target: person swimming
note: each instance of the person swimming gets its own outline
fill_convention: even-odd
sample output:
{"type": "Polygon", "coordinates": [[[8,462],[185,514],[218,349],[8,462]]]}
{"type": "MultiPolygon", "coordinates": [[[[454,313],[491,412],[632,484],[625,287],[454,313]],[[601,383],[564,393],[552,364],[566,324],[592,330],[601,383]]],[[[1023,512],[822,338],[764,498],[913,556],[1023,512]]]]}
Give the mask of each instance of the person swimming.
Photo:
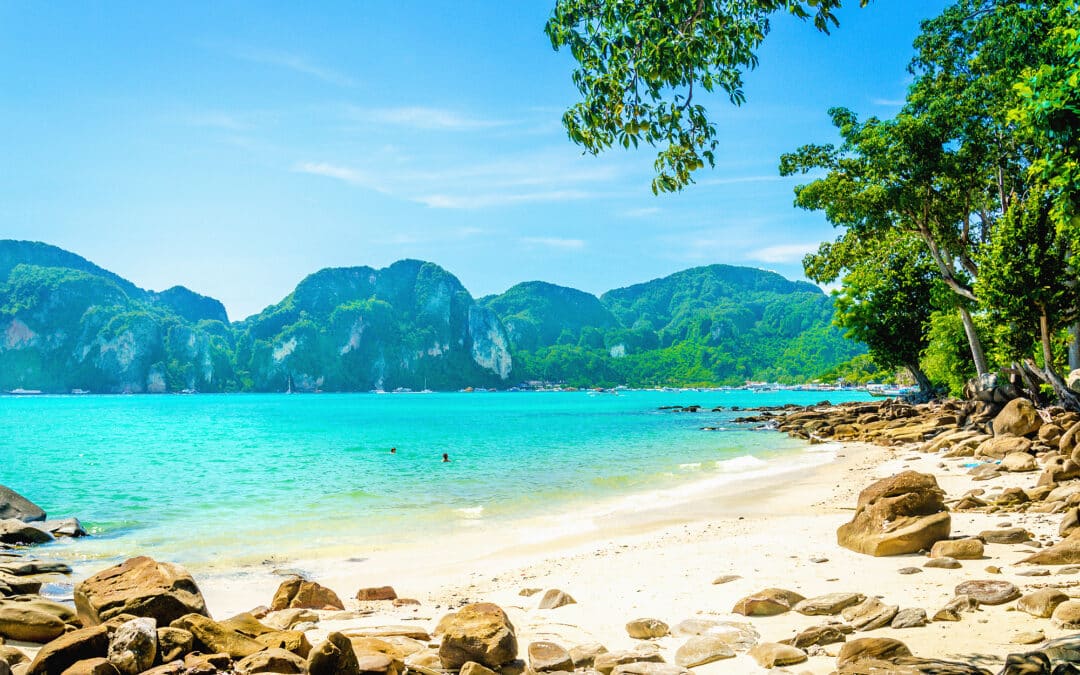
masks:
{"type": "Polygon", "coordinates": [[[448,453],[443,453],[442,458],[442,462],[445,463],[451,462],[448,456],[448,453]]]}
{"type": "Polygon", "coordinates": [[[396,447],[392,447],[390,450],[390,454],[396,454],[396,447]]]}

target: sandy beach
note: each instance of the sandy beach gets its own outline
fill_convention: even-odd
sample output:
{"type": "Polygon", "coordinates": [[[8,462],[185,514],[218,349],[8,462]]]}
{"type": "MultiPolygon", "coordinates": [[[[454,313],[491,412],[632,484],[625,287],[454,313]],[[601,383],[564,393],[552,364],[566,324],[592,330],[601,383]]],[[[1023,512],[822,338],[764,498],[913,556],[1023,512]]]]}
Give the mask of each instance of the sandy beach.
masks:
{"type": "MultiPolygon", "coordinates": [[[[633,648],[639,641],[627,636],[625,622],[642,617],[659,619],[673,627],[687,619],[717,619],[751,623],[765,641],[777,642],[833,617],[807,616],[794,612],[749,619],[729,611],[740,598],[768,587],[788,589],[808,597],[837,592],[858,592],[904,608],[919,607],[931,616],[954,596],[954,586],[969,579],[1009,579],[1025,592],[1064,580],[1071,587],[1075,577],[1024,577],[1011,565],[1033,549],[1027,545],[987,544],[985,559],[963,561],[960,569],[926,569],[916,574],[898,574],[900,568],[922,566],[928,558],[917,554],[875,558],[837,546],[836,528],[850,519],[859,491],[874,481],[908,469],[934,474],[950,500],[984,484],[973,482],[962,465],[971,458],[943,460],[936,454],[917,454],[912,447],[885,448],[863,443],[840,444],[835,460],[815,468],[731,483],[722,493],[706,495],[672,508],[656,507],[651,511],[600,523],[598,529],[529,546],[499,547],[499,540],[515,539],[515,532],[480,532],[443,545],[374,555],[369,559],[314,563],[311,578],[350,598],[361,587],[392,585],[400,597],[415,598],[420,605],[393,607],[391,603],[346,601],[347,608],[365,613],[364,617],[322,621],[309,635],[314,644],[331,631],[403,623],[432,630],[443,615],[467,602],[490,601],[506,609],[516,627],[522,652],[530,642],[547,639],[568,647],[597,641],[612,651],[633,648]],[[577,603],[550,610],[536,609],[540,595],[522,596],[522,590],[553,588],[568,592],[577,603]],[[712,582],[723,575],[740,576],[724,585],[712,582]],[[986,572],[988,565],[1001,566],[1000,575],[986,572]]],[[[893,637],[906,643],[915,655],[960,660],[996,670],[1007,653],[1024,649],[1011,641],[1018,632],[1042,629],[1048,639],[1071,632],[1054,629],[1050,621],[1002,607],[985,607],[958,623],[933,622],[924,627],[896,630],[887,627],[856,636],[893,637]]],[[[212,615],[223,617],[269,603],[277,577],[269,572],[241,582],[209,579],[201,582],[212,615]]],[[[994,514],[958,512],[953,514],[953,537],[1008,525],[1027,528],[1039,539],[1056,533],[1058,517],[1029,513],[994,514]]],[[[791,668],[793,672],[833,673],[840,643],[813,650],[809,661],[791,668]]],[[[701,673],[765,672],[746,654],[694,668],[701,673]]],[[[669,663],[686,636],[672,635],[654,640],[669,663]]],[[[1032,484],[1032,474],[1002,474],[993,487],[1032,484]]]]}

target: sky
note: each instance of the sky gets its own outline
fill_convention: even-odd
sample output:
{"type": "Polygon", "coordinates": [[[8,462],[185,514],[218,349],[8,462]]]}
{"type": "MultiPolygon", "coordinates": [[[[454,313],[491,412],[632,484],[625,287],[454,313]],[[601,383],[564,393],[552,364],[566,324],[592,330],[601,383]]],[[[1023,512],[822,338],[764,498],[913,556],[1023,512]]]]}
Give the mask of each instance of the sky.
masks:
{"type": "Polygon", "coordinates": [[[826,37],[798,19],[778,14],[746,84],[747,103],[737,109],[721,96],[702,98],[720,131],[716,167],[697,172],[697,183],[678,194],[652,195],[654,152],[649,148],[587,156],[567,139],[559,117],[577,98],[569,54],[554,51],[542,30],[554,0],[472,0],[460,3],[367,0],[346,2],[0,3],[0,237],[43,241],[77,253],[147,289],[159,290],[179,284],[221,300],[235,321],[283,299],[303,277],[325,267],[367,265],[380,268],[405,257],[434,261],[456,275],[475,297],[501,292],[518,282],[538,279],[598,294],[698,265],[721,263],[759,267],[801,280],[801,256],[837,234],[821,215],[793,208],[793,187],[806,179],[778,177],[778,157],[806,143],[836,140],[825,111],[840,104],[864,115],[890,116],[898,111],[910,79],[905,69],[920,21],[942,11],[942,0],[876,0],[862,10],[855,1],[839,13],[841,26],[826,37]]]}

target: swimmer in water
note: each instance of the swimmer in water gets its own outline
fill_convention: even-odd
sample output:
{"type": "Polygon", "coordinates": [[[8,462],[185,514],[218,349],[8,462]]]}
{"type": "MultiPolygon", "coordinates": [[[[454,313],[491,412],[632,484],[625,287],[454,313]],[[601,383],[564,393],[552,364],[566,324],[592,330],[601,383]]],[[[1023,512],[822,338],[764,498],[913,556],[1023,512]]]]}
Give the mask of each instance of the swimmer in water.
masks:
{"type": "Polygon", "coordinates": [[[390,450],[390,454],[396,454],[396,447],[392,447],[390,450]]]}
{"type": "Polygon", "coordinates": [[[442,458],[442,463],[446,463],[450,462],[448,455],[448,453],[443,453],[442,458]]]}

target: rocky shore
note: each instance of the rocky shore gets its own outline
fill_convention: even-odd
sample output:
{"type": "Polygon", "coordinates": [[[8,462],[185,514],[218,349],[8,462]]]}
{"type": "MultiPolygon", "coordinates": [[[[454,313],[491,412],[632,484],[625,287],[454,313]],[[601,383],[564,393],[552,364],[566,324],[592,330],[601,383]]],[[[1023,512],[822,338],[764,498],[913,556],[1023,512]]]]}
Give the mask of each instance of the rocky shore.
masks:
{"type": "MultiPolygon", "coordinates": [[[[842,442],[837,461],[817,471],[766,478],[700,504],[680,522],[643,532],[600,533],[586,541],[549,545],[531,557],[477,560],[471,567],[436,576],[389,564],[335,577],[288,576],[264,595],[215,605],[189,572],[176,565],[139,556],[75,583],[73,604],[39,594],[66,566],[33,559],[33,545],[77,528],[77,521],[43,527],[45,514],[10,490],[0,495],[0,675],[284,673],[516,675],[560,671],[622,675],[669,675],[755,672],[1058,675],[1080,671],[1080,415],[1016,399],[1004,404],[953,401],[915,406],[896,401],[754,410],[738,421],[820,443],[842,442]],[[352,587],[344,602],[336,592],[352,587]]],[[[440,569],[435,551],[427,569],[440,569]]]]}

